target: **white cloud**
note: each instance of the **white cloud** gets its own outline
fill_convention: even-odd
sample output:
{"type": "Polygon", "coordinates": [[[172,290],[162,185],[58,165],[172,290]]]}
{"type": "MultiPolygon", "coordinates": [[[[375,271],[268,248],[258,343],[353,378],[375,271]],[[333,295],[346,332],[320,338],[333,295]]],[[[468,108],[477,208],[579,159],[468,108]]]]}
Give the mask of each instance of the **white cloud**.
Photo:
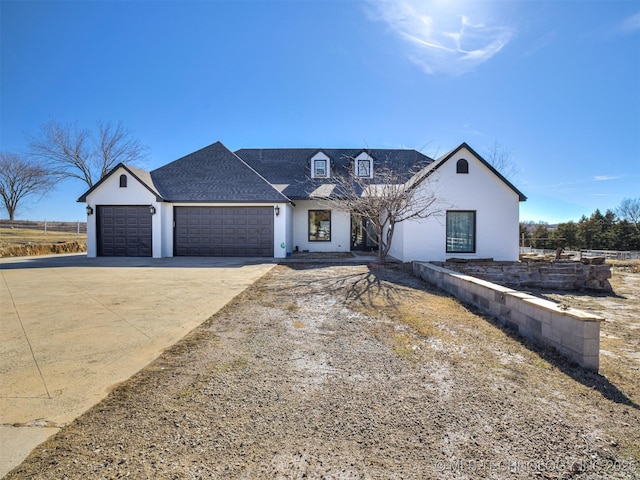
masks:
{"type": "Polygon", "coordinates": [[[622,24],[622,30],[627,31],[631,31],[640,30],[640,12],[626,19],[625,20],[622,24]]]}
{"type": "Polygon", "coordinates": [[[369,0],[372,18],[385,22],[397,34],[406,41],[407,48],[406,55],[428,74],[442,73],[460,75],[471,71],[497,54],[509,41],[513,34],[513,30],[505,26],[489,24],[482,19],[483,14],[473,11],[479,6],[487,6],[487,2],[448,2],[443,0],[369,0]]]}
{"type": "Polygon", "coordinates": [[[614,180],[622,178],[623,177],[618,176],[604,175],[595,175],[593,178],[593,180],[598,181],[605,181],[614,180]]]}

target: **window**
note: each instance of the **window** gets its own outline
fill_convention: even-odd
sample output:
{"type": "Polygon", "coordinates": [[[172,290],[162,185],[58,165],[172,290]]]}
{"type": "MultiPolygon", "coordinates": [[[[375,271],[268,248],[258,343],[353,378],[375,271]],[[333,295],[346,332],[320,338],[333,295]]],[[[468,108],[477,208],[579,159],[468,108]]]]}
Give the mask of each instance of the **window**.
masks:
{"type": "Polygon", "coordinates": [[[369,159],[362,159],[357,161],[357,175],[360,177],[370,177],[371,175],[371,160],[369,159]]]}
{"type": "Polygon", "coordinates": [[[331,241],[331,210],[309,210],[309,241],[331,241]]]}
{"type": "Polygon", "coordinates": [[[327,177],[327,161],[325,160],[314,160],[314,178],[323,178],[327,177]]]}
{"type": "Polygon", "coordinates": [[[446,211],[446,253],[475,253],[476,249],[475,243],[476,219],[476,211],[446,211]]]}
{"type": "Polygon", "coordinates": [[[127,187],[127,176],[123,174],[119,177],[119,186],[125,188],[123,187],[127,187]]]}
{"type": "Polygon", "coordinates": [[[363,151],[354,159],[354,174],[359,177],[373,178],[372,172],[373,170],[373,159],[367,152],[363,151]]]}
{"type": "Polygon", "coordinates": [[[461,159],[457,161],[456,168],[456,173],[459,174],[468,174],[469,172],[469,168],[467,160],[463,159],[461,159]]]}

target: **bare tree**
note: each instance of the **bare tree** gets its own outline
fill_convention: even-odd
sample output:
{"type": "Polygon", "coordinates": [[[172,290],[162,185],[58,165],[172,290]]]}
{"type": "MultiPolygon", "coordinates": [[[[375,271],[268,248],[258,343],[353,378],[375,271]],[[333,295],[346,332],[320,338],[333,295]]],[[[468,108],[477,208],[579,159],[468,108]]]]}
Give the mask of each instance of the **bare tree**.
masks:
{"type": "Polygon", "coordinates": [[[637,231],[640,231],[640,197],[635,198],[624,198],[616,210],[616,213],[619,217],[628,221],[634,225],[637,231]]]}
{"type": "Polygon", "coordinates": [[[42,160],[48,161],[57,176],[80,179],[91,187],[119,163],[135,164],[142,160],[147,154],[147,148],[134,136],[132,131],[124,128],[121,123],[114,125],[109,122],[98,122],[96,132],[74,126],[65,125],[55,120],[51,120],[43,125],[39,136],[30,138],[29,146],[32,155],[42,160]]]}
{"type": "Polygon", "coordinates": [[[512,160],[512,152],[497,141],[496,139],[488,148],[485,158],[497,171],[511,182],[513,182],[517,179],[521,172],[520,166],[512,160]]]}
{"type": "Polygon", "coordinates": [[[15,220],[15,214],[19,204],[29,197],[39,198],[48,192],[56,183],[51,171],[42,165],[29,160],[15,153],[4,152],[0,152],[0,194],[11,221],[15,220]]]}
{"type": "Polygon", "coordinates": [[[330,194],[317,194],[310,197],[321,200],[327,207],[357,215],[367,220],[373,234],[371,239],[378,247],[378,263],[384,264],[390,249],[396,225],[404,221],[415,219],[424,219],[442,214],[444,207],[423,170],[400,171],[384,166],[376,167],[373,178],[357,176],[351,167],[348,174],[332,173],[331,180],[333,188],[330,194]]]}

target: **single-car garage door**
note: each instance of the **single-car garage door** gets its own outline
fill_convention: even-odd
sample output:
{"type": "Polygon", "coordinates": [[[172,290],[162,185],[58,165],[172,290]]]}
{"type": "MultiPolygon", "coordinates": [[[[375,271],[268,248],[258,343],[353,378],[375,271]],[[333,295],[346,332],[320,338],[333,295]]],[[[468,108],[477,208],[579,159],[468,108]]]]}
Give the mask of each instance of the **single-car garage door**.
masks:
{"type": "Polygon", "coordinates": [[[175,231],[175,255],[190,256],[273,256],[273,207],[174,207],[175,231]]]}
{"type": "Polygon", "coordinates": [[[98,244],[98,256],[134,256],[147,257],[152,256],[152,216],[148,205],[143,206],[97,206],[98,244]]]}

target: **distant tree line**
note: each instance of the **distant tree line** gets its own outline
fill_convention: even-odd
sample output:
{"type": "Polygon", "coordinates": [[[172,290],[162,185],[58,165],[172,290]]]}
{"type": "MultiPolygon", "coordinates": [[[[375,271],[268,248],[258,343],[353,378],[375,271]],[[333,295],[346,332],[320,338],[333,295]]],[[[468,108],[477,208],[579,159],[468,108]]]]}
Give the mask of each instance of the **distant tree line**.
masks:
{"type": "Polygon", "coordinates": [[[584,216],[577,222],[571,221],[559,224],[554,228],[544,224],[533,225],[520,224],[520,234],[525,246],[536,248],[554,249],[559,246],[568,250],[588,249],[593,250],[619,250],[623,251],[640,250],[640,197],[633,199],[624,199],[616,210],[607,210],[603,215],[598,208],[588,217],[584,216]]]}

